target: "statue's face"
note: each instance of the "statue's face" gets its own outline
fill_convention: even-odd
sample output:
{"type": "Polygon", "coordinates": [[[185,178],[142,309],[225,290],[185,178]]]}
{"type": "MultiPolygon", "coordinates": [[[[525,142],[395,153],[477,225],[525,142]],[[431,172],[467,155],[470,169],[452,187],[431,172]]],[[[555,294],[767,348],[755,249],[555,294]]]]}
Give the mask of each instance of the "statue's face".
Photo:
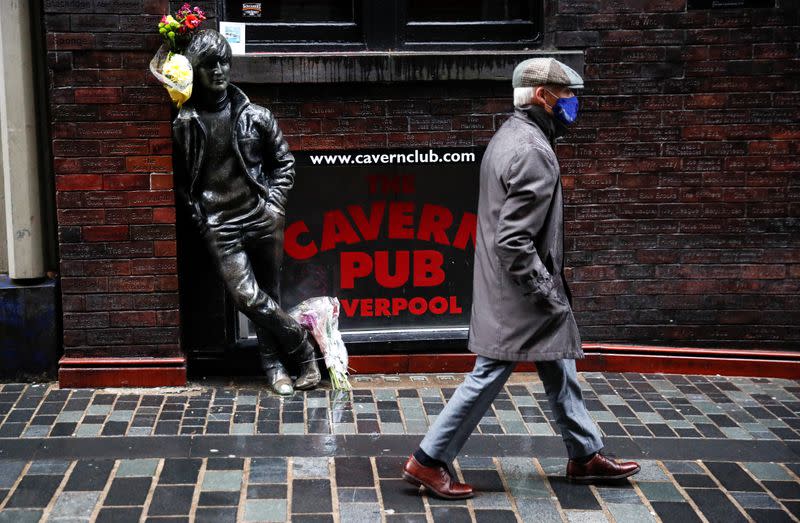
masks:
{"type": "Polygon", "coordinates": [[[230,75],[230,62],[226,57],[209,57],[195,67],[195,79],[203,89],[216,93],[224,92],[228,87],[230,75]]]}

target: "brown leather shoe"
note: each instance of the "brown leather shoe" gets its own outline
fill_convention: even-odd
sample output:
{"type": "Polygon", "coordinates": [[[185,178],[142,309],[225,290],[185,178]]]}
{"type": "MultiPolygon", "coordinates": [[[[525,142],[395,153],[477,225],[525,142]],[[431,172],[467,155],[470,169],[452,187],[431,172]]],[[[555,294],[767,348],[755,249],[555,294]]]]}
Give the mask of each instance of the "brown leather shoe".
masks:
{"type": "Polygon", "coordinates": [[[568,480],[580,483],[586,483],[619,480],[629,477],[639,472],[640,468],[639,464],[635,462],[623,462],[619,463],[610,459],[598,452],[593,458],[586,463],[582,463],[572,460],[568,461],[566,476],[568,480]]]}
{"type": "Polygon", "coordinates": [[[410,483],[416,486],[422,485],[432,493],[439,497],[446,499],[465,499],[473,496],[473,490],[471,486],[454,480],[445,467],[436,467],[422,466],[412,455],[404,465],[403,474],[403,478],[410,483]]]}

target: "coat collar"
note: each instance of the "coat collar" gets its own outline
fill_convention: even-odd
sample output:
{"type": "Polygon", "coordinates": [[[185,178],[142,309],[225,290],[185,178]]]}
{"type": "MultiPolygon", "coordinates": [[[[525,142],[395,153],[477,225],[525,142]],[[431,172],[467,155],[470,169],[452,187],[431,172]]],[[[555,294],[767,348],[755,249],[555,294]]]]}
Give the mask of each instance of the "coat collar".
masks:
{"type": "Polygon", "coordinates": [[[515,115],[525,121],[534,125],[540,129],[554,148],[555,140],[564,134],[565,128],[563,129],[557,124],[553,118],[544,108],[533,105],[515,108],[515,115]]]}

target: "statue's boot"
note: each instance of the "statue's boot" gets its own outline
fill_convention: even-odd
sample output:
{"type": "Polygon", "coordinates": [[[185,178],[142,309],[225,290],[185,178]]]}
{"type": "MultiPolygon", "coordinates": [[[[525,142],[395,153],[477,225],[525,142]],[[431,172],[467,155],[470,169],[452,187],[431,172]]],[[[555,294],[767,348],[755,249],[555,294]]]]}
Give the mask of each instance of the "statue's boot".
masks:
{"type": "Polygon", "coordinates": [[[304,340],[296,347],[289,352],[289,356],[293,358],[299,366],[300,373],[294,384],[295,389],[302,390],[307,390],[312,389],[318,385],[321,380],[321,376],[319,368],[315,358],[315,351],[307,333],[305,333],[304,340]]]}
{"type": "Polygon", "coordinates": [[[276,350],[272,347],[266,347],[262,346],[260,355],[262,366],[266,374],[267,382],[270,387],[276,394],[283,395],[290,395],[294,392],[291,379],[283,365],[280,361],[276,350]]]}

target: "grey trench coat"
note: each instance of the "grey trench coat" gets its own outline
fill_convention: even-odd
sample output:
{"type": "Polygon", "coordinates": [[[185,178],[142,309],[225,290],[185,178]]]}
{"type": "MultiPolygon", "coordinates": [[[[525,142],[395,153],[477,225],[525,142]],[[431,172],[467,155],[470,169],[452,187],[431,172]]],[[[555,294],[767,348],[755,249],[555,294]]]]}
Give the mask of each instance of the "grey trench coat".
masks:
{"type": "Polygon", "coordinates": [[[512,117],[504,123],[489,143],[480,168],[480,186],[469,347],[472,352],[491,358],[508,361],[538,361],[579,358],[583,356],[579,332],[570,306],[571,296],[564,277],[563,206],[559,166],[553,148],[557,128],[551,117],[540,107],[517,109],[512,117]]]}

